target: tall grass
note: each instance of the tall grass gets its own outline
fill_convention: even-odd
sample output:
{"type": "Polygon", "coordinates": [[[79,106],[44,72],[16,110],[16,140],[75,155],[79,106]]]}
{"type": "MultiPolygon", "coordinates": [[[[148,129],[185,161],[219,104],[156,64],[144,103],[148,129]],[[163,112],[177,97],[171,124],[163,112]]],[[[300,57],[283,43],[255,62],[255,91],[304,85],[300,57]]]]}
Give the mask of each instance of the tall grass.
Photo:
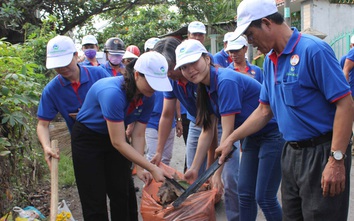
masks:
{"type": "Polygon", "coordinates": [[[58,177],[59,175],[59,187],[65,187],[72,186],[76,185],[75,179],[73,166],[72,159],[71,155],[68,155],[64,153],[61,153],[60,155],[59,166],[58,177]]]}

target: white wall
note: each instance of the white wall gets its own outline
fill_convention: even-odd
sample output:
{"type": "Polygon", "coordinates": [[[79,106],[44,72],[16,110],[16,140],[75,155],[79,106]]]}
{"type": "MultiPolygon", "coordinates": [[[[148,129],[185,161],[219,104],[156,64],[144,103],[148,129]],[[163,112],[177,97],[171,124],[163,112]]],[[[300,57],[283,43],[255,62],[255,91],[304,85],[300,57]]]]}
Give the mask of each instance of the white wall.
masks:
{"type": "MultiPolygon", "coordinates": [[[[308,6],[304,6],[310,2],[314,3],[311,5],[311,13],[312,19],[311,24],[312,28],[313,28],[328,35],[324,40],[328,42],[338,35],[347,31],[352,31],[354,28],[354,5],[344,4],[330,4],[328,0],[312,0],[310,1],[306,1],[302,3],[302,10],[308,6]]],[[[304,24],[304,22],[301,23],[304,24]]]]}

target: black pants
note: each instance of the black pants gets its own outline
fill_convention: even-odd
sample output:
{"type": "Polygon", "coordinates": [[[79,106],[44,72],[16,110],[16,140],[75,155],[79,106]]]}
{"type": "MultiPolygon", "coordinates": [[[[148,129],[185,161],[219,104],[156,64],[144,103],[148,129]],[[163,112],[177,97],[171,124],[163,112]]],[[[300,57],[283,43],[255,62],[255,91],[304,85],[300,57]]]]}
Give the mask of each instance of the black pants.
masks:
{"type": "Polygon", "coordinates": [[[281,189],[282,197],[283,221],[333,221],[347,221],[350,187],[351,153],[351,144],[349,144],[346,153],[348,157],[344,161],[346,172],[345,191],[342,193],[333,197],[323,197],[322,192],[321,183],[322,173],[328,161],[331,148],[331,141],[315,146],[311,147],[295,149],[288,143],[284,147],[281,160],[282,168],[282,178],[281,189]]]}
{"type": "MultiPolygon", "coordinates": [[[[183,129],[183,138],[186,146],[188,136],[190,120],[187,118],[187,114],[181,114],[182,123],[183,129]]],[[[186,158],[185,156],[184,168],[184,172],[188,171],[187,170],[187,167],[186,158]]]]}
{"type": "Polygon", "coordinates": [[[183,129],[183,137],[185,144],[186,144],[188,136],[189,127],[190,121],[187,117],[187,114],[181,114],[182,123],[183,129]]]}
{"type": "Polygon", "coordinates": [[[75,176],[80,198],[83,212],[84,221],[108,221],[107,202],[107,196],[109,197],[110,205],[110,215],[112,221],[138,221],[136,194],[135,196],[134,183],[131,174],[131,162],[122,155],[112,146],[109,135],[100,134],[91,130],[79,122],[75,122],[71,135],[72,145],[72,153],[75,176]]]}

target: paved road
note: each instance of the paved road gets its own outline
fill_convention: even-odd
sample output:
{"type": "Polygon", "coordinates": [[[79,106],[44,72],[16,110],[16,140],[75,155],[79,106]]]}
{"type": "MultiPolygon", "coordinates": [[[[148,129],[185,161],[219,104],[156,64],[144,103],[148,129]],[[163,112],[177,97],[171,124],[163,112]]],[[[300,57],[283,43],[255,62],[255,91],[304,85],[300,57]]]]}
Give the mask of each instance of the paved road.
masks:
{"type": "MultiPolygon", "coordinates": [[[[184,143],[182,138],[176,138],[175,141],[174,146],[173,157],[171,161],[171,166],[179,171],[183,171],[184,162],[185,148],[184,143]]],[[[354,220],[354,166],[354,162],[353,162],[351,170],[351,187],[350,204],[348,220],[354,220]]],[[[225,213],[224,206],[223,202],[219,202],[215,207],[216,211],[216,220],[219,221],[227,221],[225,213]]],[[[140,189],[138,193],[137,194],[138,204],[140,208],[141,189],[143,184],[139,179],[135,178],[135,185],[139,187],[140,189]]],[[[260,209],[258,212],[257,221],[264,221],[266,220],[263,215],[263,214],[260,209]]],[[[138,220],[142,220],[141,215],[138,220]]],[[[278,195],[280,199],[280,192],[278,195]]]]}

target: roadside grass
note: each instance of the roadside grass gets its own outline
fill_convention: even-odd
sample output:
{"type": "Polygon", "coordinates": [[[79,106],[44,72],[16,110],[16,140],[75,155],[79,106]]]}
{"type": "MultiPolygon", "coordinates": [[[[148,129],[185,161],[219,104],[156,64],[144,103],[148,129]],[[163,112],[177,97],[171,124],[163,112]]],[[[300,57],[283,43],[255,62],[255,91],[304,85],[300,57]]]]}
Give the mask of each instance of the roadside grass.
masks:
{"type": "Polygon", "coordinates": [[[61,187],[65,187],[72,186],[76,185],[75,179],[73,166],[72,159],[71,155],[68,155],[64,153],[61,153],[60,156],[58,171],[59,182],[59,186],[61,187]]]}

